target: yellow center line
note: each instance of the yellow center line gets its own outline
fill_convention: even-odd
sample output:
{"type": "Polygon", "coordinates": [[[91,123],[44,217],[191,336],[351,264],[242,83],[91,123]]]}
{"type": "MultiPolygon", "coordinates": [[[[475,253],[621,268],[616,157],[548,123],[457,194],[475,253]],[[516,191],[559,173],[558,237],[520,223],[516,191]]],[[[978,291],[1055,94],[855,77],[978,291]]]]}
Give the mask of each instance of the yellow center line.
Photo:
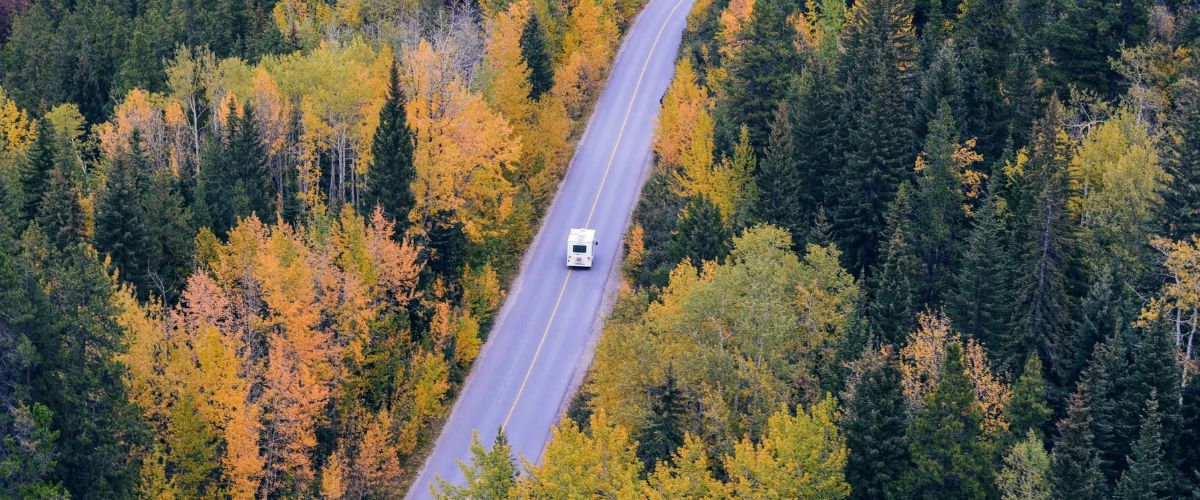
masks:
{"type": "MultiPolygon", "coordinates": [[[[629,118],[647,69],[659,41],[669,21],[685,0],[678,0],[671,10],[658,31],[638,77],[609,158],[586,222],[584,227],[590,227],[597,205],[605,186],[607,178],[619,147],[629,118]]],[[[573,271],[569,269],[561,287],[547,323],[516,395],[501,426],[501,430],[505,430],[521,398],[547,338],[571,277],[573,271]]]]}

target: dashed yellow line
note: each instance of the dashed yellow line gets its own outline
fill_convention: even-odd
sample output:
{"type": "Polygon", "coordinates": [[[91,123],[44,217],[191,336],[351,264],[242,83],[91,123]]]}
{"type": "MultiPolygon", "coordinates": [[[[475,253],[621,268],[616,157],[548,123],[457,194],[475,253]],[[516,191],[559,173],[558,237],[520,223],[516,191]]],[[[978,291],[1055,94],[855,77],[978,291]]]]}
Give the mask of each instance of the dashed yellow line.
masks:
{"type": "MultiPolygon", "coordinates": [[[[589,227],[605,185],[633,107],[650,61],[661,37],[667,25],[679,7],[683,4],[684,0],[678,0],[664,20],[658,31],[638,77],[614,144],[586,222],[584,227],[589,227]]],[[[521,398],[547,338],[571,277],[573,271],[569,268],[535,352],[514,399],[501,426],[502,430],[507,428],[509,422],[521,398]]]]}

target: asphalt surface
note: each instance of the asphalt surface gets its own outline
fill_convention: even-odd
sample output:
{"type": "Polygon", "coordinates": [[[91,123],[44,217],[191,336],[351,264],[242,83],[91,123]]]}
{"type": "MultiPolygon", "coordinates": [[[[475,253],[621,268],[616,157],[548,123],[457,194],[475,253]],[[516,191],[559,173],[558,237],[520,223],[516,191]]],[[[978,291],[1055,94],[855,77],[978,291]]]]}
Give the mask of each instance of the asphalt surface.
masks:
{"type": "Polygon", "coordinates": [[[621,250],[621,242],[645,174],[661,98],[672,77],[678,48],[692,0],[650,0],[626,35],[604,91],[595,108],[563,182],[480,355],[424,467],[408,494],[408,498],[430,498],[435,476],[459,485],[465,480],[457,461],[470,462],[469,444],[475,430],[489,448],[499,428],[504,428],[515,453],[536,464],[558,419],[573,382],[586,370],[593,330],[605,290],[621,250]],[[598,242],[593,268],[569,270],[566,266],[566,237],[573,226],[594,228],[598,242]]]}

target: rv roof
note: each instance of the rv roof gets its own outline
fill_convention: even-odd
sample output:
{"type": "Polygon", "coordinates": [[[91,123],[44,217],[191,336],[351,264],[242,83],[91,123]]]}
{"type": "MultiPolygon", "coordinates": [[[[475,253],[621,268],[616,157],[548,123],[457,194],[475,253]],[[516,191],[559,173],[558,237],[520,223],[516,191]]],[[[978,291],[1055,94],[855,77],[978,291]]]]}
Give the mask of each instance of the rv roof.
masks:
{"type": "Polygon", "coordinates": [[[595,229],[577,228],[571,228],[568,240],[569,243],[584,243],[589,244],[595,241],[595,229]]]}

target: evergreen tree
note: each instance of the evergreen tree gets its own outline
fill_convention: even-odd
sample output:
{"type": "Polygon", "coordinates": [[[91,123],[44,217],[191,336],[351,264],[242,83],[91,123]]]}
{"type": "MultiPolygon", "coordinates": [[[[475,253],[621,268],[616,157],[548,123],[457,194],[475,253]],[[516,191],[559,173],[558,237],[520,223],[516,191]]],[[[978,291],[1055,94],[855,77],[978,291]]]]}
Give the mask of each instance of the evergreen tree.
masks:
{"type": "Polygon", "coordinates": [[[112,160],[104,189],[100,194],[96,210],[95,237],[98,250],[110,256],[113,264],[119,271],[121,278],[135,284],[139,290],[148,290],[149,276],[150,271],[147,256],[151,254],[149,250],[154,243],[151,239],[151,222],[146,216],[144,199],[150,188],[148,160],[143,155],[140,134],[134,132],[127,149],[120,151],[112,160]]]}
{"type": "Polygon", "coordinates": [[[530,99],[539,100],[541,96],[550,90],[553,85],[553,69],[551,61],[546,49],[546,37],[540,21],[539,16],[536,12],[532,12],[524,27],[519,41],[522,57],[530,72],[530,99]]]}
{"type": "Polygon", "coordinates": [[[66,248],[85,240],[86,234],[85,214],[81,205],[78,185],[74,171],[64,164],[58,164],[50,173],[49,183],[41,197],[36,220],[43,230],[58,248],[66,248]]]}
{"type": "Polygon", "coordinates": [[[821,207],[817,210],[812,227],[807,236],[805,243],[825,247],[834,244],[831,224],[824,208],[821,207]]]}
{"type": "Polygon", "coordinates": [[[1168,234],[1172,239],[1181,240],[1200,233],[1200,86],[1183,86],[1177,98],[1177,104],[1169,117],[1169,124],[1173,132],[1167,135],[1164,166],[1172,177],[1171,189],[1165,193],[1162,213],[1168,234]]]}
{"type": "MultiPolygon", "coordinates": [[[[1181,451],[1176,461],[1186,482],[1189,482],[1193,491],[1200,489],[1200,381],[1193,378],[1182,393],[1182,403],[1180,411],[1181,431],[1177,440],[1177,448],[1181,451]]],[[[1184,488],[1188,487],[1185,482],[1184,488]]]]}
{"type": "Polygon", "coordinates": [[[818,58],[807,65],[796,82],[795,96],[789,108],[793,133],[792,146],[795,156],[795,166],[800,192],[796,197],[801,203],[798,209],[802,217],[810,217],[821,209],[834,210],[838,201],[834,192],[840,188],[840,166],[843,159],[839,151],[840,95],[837,84],[835,72],[830,63],[818,58]]]}
{"type": "Polygon", "coordinates": [[[997,477],[996,484],[1003,500],[1049,500],[1051,496],[1051,488],[1049,479],[1050,467],[1050,458],[1046,452],[1039,433],[1030,430],[1023,440],[1019,441],[1003,458],[1003,467],[997,477]]]}
{"type": "Polygon", "coordinates": [[[894,197],[898,185],[909,175],[914,153],[911,123],[912,66],[915,55],[914,33],[911,24],[912,0],[866,0],[855,3],[843,37],[844,55],[840,65],[844,96],[841,114],[845,127],[844,159],[837,216],[840,246],[844,251],[852,273],[875,264],[884,225],[885,204],[894,197]]]}
{"type": "Polygon", "coordinates": [[[674,453],[684,442],[684,433],[682,429],[681,420],[685,413],[683,392],[678,385],[672,369],[668,366],[666,378],[662,384],[651,387],[649,391],[650,407],[637,438],[638,444],[638,457],[646,466],[646,470],[653,471],[660,462],[671,464],[674,453]]]}
{"type": "Polygon", "coordinates": [[[1121,48],[1136,46],[1143,42],[1150,33],[1149,13],[1151,2],[1147,0],[1133,0],[1121,2],[1111,2],[1103,0],[1073,0],[1057,2],[1045,2],[1051,7],[1050,20],[1041,34],[1047,45],[1051,63],[1041,71],[1057,91],[1065,92],[1069,85],[1096,92],[1106,98],[1115,97],[1121,89],[1118,76],[1109,61],[1119,58],[1121,48]]]}
{"type": "Polygon", "coordinates": [[[1086,388],[1081,386],[1080,391],[1071,396],[1067,409],[1067,416],[1058,423],[1058,437],[1053,450],[1050,475],[1052,497],[1059,500],[1068,500],[1072,499],[1087,500],[1104,498],[1106,484],[1100,469],[1100,459],[1093,445],[1092,420],[1089,409],[1081,393],[1086,392],[1086,388]]]}
{"type": "Polygon", "coordinates": [[[1069,293],[1068,275],[1073,258],[1074,229],[1067,210],[1069,145],[1060,129],[1062,105],[1054,102],[1038,126],[1025,168],[1023,192],[1016,216],[1024,215],[1022,261],[1020,265],[1021,280],[1014,331],[1003,345],[998,361],[1010,371],[1015,372],[1028,355],[1035,354],[1042,357],[1052,384],[1060,382],[1063,369],[1063,359],[1070,344],[1066,343],[1072,299],[1069,293]]]}
{"type": "Polygon", "coordinates": [[[910,221],[912,211],[908,183],[900,185],[895,199],[888,210],[888,232],[881,261],[872,272],[869,281],[872,297],[867,309],[868,324],[878,341],[899,346],[903,344],[909,332],[915,327],[916,307],[916,293],[914,279],[919,271],[919,264],[912,247],[910,221]]]}
{"type": "Polygon", "coordinates": [[[380,113],[380,122],[371,142],[373,159],[368,171],[365,201],[369,211],[377,205],[382,207],[384,215],[396,222],[396,236],[402,237],[408,225],[408,216],[416,202],[410,186],[416,174],[413,159],[415,135],[408,123],[403,92],[399,82],[398,69],[394,63],[390,70],[388,96],[380,113]]]}
{"type": "Polygon", "coordinates": [[[901,376],[895,357],[889,350],[878,362],[860,374],[852,383],[854,390],[847,402],[846,415],[839,426],[844,430],[849,453],[846,469],[846,478],[852,488],[851,497],[863,499],[886,498],[888,485],[898,479],[901,470],[896,466],[907,462],[909,443],[905,434],[907,424],[907,405],[901,386],[901,376]]]}
{"type": "Polygon", "coordinates": [[[224,237],[236,224],[238,215],[247,213],[249,204],[238,184],[238,167],[234,161],[230,146],[237,131],[235,110],[231,106],[224,136],[207,141],[202,152],[196,202],[200,207],[195,210],[203,215],[202,219],[218,237],[224,237]]]}
{"type": "Polygon", "coordinates": [[[471,465],[460,463],[459,466],[466,477],[466,485],[462,487],[455,486],[438,478],[436,488],[430,486],[436,497],[447,499],[473,499],[482,498],[497,499],[508,498],[514,487],[518,470],[512,456],[512,451],[502,428],[498,432],[491,450],[484,450],[477,433],[473,437],[471,447],[472,461],[471,465]]]}
{"type": "Polygon", "coordinates": [[[38,121],[36,138],[30,146],[27,155],[27,160],[20,174],[24,202],[21,214],[23,220],[30,221],[36,219],[39,205],[51,179],[51,174],[57,164],[57,140],[53,127],[48,120],[43,119],[38,121]]]}
{"type": "Polygon", "coordinates": [[[963,225],[963,206],[964,198],[961,192],[956,154],[958,146],[958,132],[949,104],[944,100],[938,104],[937,113],[930,125],[924,148],[922,166],[918,178],[918,204],[917,225],[915,233],[917,249],[922,261],[919,292],[920,302],[929,307],[937,307],[941,305],[945,291],[950,289],[950,281],[958,256],[957,241],[963,225]]]}
{"type": "Polygon", "coordinates": [[[245,211],[240,211],[236,214],[237,218],[247,217],[251,212],[257,214],[260,220],[269,221],[275,218],[275,199],[268,162],[268,155],[253,113],[254,109],[248,102],[243,108],[240,118],[231,113],[229,119],[229,139],[227,154],[236,174],[235,189],[246,201],[245,211]]]}
{"type": "Polygon", "coordinates": [[[785,100],[779,107],[771,126],[766,149],[755,173],[758,196],[756,207],[756,215],[762,221],[786,229],[793,235],[802,235],[808,219],[803,208],[813,204],[801,199],[807,192],[802,175],[795,162],[795,153],[793,145],[793,132],[789,115],[789,106],[785,100]]]}
{"type": "Polygon", "coordinates": [[[50,334],[34,343],[41,361],[31,374],[33,398],[53,412],[53,428],[60,433],[57,474],[73,497],[122,498],[131,496],[137,481],[138,464],[132,450],[146,443],[147,433],[141,410],[127,400],[123,365],[114,358],[124,350],[124,332],[116,320],[117,310],[112,299],[114,284],[100,263],[97,253],[85,244],[79,244],[49,260],[43,279],[48,284],[46,309],[40,313],[50,334]]]}
{"type": "Polygon", "coordinates": [[[151,290],[161,297],[172,301],[191,273],[193,262],[193,236],[191,215],[185,206],[178,179],[169,171],[163,170],[154,174],[150,181],[149,189],[143,196],[143,211],[147,226],[147,253],[144,257],[148,276],[145,286],[150,288],[138,288],[144,299],[151,290]]]}
{"type": "Polygon", "coordinates": [[[449,282],[454,282],[461,273],[466,260],[466,253],[469,246],[469,242],[463,230],[462,223],[451,219],[450,215],[443,213],[433,217],[426,234],[427,240],[426,248],[427,252],[425,271],[427,279],[422,280],[426,283],[431,283],[434,277],[440,277],[449,282]]]}
{"type": "Polygon", "coordinates": [[[767,142],[768,131],[778,105],[790,88],[799,59],[794,43],[795,27],[787,18],[792,14],[792,2],[785,0],[763,0],[754,3],[751,14],[739,36],[741,45],[728,65],[729,72],[725,87],[727,98],[720,110],[722,118],[718,143],[732,145],[740,126],[749,128],[750,142],[755,151],[761,151],[767,142]]]}
{"type": "Polygon", "coordinates": [[[962,333],[980,342],[987,351],[991,359],[997,359],[1003,339],[1009,330],[1014,296],[1010,284],[1014,278],[1012,260],[1005,247],[1005,222],[1002,205],[1002,199],[994,186],[989,191],[974,218],[973,225],[966,238],[964,254],[948,302],[948,313],[954,324],[962,333]]]}
{"type": "Polygon", "coordinates": [[[896,487],[914,498],[986,498],[991,496],[992,485],[991,450],[983,435],[981,424],[984,417],[975,401],[973,385],[964,368],[961,348],[958,343],[948,343],[936,391],[925,399],[908,429],[910,464],[896,487]]]}
{"type": "Polygon", "coordinates": [[[721,261],[730,249],[731,236],[718,208],[702,194],[692,197],[680,217],[677,228],[672,238],[672,246],[676,263],[688,258],[697,269],[706,261],[721,261]]]}
{"type": "Polygon", "coordinates": [[[1152,394],[1151,399],[1147,401],[1138,439],[1133,445],[1131,454],[1128,459],[1129,467],[1117,484],[1114,497],[1123,500],[1137,500],[1151,498],[1173,498],[1169,463],[1164,455],[1165,445],[1162,434],[1162,423],[1159,416],[1157,397],[1152,394]]]}
{"type": "Polygon", "coordinates": [[[1096,345],[1114,335],[1132,321],[1136,312],[1136,306],[1130,310],[1121,291],[1125,288],[1124,284],[1116,280],[1114,270],[1108,267],[1096,274],[1087,294],[1081,302],[1078,310],[1072,349],[1073,356],[1067,375],[1069,381],[1077,380],[1089,360],[1096,345]]]}
{"type": "Polygon", "coordinates": [[[21,403],[6,410],[7,415],[0,417],[0,429],[4,430],[0,444],[0,496],[7,498],[64,498],[69,497],[61,482],[52,478],[57,464],[55,445],[59,434],[52,426],[52,414],[46,406],[36,403],[31,407],[21,403]]]}
{"type": "Polygon", "coordinates": [[[1026,363],[1022,372],[1013,387],[1011,399],[1005,407],[1005,416],[1009,424],[1009,434],[1017,439],[1030,432],[1036,432],[1039,438],[1042,434],[1042,427],[1049,422],[1052,412],[1046,402],[1048,396],[1042,375],[1042,364],[1038,356],[1030,356],[1026,363]]]}

